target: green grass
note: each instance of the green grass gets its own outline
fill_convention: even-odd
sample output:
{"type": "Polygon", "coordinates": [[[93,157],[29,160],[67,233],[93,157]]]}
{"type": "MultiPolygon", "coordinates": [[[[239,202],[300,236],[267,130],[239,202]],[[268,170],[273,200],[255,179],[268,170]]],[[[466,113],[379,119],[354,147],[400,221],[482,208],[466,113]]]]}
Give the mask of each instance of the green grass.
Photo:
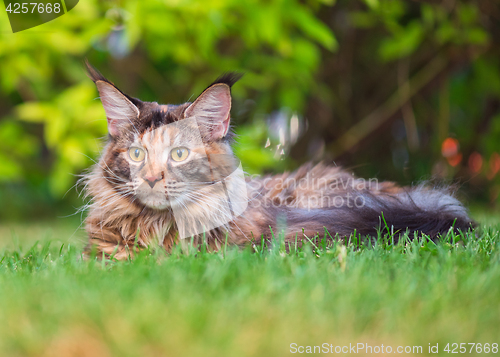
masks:
{"type": "Polygon", "coordinates": [[[497,219],[488,226],[479,228],[477,236],[449,236],[436,244],[425,240],[393,245],[381,238],[372,246],[339,243],[327,249],[308,245],[287,255],[278,244],[271,250],[238,250],[232,247],[220,253],[194,252],[182,253],[180,247],[168,256],[161,252],[145,252],[132,261],[104,263],[80,260],[81,244],[79,238],[68,240],[68,235],[77,228],[66,224],[51,229],[50,234],[30,248],[23,248],[33,237],[29,227],[21,225],[0,230],[4,239],[9,232],[15,236],[14,242],[3,245],[0,262],[0,356],[290,356],[290,344],[347,346],[365,342],[372,346],[423,346],[423,355],[428,355],[428,346],[438,344],[441,355],[447,343],[500,343],[500,227],[497,219]]]}

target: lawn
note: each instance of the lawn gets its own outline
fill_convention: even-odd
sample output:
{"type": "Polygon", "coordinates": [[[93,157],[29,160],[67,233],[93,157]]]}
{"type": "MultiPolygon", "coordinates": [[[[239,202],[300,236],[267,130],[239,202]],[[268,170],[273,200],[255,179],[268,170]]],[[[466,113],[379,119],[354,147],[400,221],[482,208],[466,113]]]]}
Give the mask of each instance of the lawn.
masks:
{"type": "Polygon", "coordinates": [[[219,253],[199,252],[182,252],[179,247],[169,256],[160,251],[145,252],[132,261],[106,263],[80,260],[83,232],[74,232],[79,222],[72,220],[25,224],[3,225],[0,230],[2,240],[0,259],[0,356],[282,356],[309,350],[334,355],[355,354],[384,355],[389,350],[429,355],[429,345],[445,356],[448,343],[449,352],[466,350],[466,354],[497,354],[500,341],[500,220],[491,213],[475,216],[484,223],[475,233],[463,236],[449,235],[436,244],[425,240],[394,244],[386,237],[380,237],[372,247],[352,241],[327,247],[309,245],[286,254],[278,243],[270,251],[262,248],[241,250],[230,247],[219,253]]]}

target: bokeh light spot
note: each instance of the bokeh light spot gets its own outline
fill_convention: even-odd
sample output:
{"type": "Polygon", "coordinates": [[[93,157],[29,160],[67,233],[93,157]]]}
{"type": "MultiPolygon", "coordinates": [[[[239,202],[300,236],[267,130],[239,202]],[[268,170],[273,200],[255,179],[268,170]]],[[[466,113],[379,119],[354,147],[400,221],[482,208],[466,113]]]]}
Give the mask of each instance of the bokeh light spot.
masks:
{"type": "Polygon", "coordinates": [[[442,154],[445,158],[448,158],[453,157],[457,155],[459,150],[459,143],[457,139],[448,137],[443,141],[441,150],[442,154]]]}
{"type": "Polygon", "coordinates": [[[483,164],[483,160],[482,155],[477,152],[475,152],[471,154],[468,161],[469,168],[472,172],[477,173],[479,173],[481,170],[483,164]]]}

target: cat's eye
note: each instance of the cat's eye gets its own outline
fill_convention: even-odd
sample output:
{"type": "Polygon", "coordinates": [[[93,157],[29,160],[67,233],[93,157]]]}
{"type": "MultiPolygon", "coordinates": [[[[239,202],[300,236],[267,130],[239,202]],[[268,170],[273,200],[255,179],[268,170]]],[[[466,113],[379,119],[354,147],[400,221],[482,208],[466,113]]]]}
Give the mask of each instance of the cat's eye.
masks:
{"type": "Polygon", "coordinates": [[[135,147],[131,147],[129,150],[129,155],[132,160],[136,162],[140,162],[144,160],[145,156],[145,152],[143,149],[135,147]]]}
{"type": "Polygon", "coordinates": [[[183,161],[187,158],[189,154],[189,150],[186,148],[182,147],[178,147],[171,150],[171,156],[173,160],[178,162],[183,161]]]}

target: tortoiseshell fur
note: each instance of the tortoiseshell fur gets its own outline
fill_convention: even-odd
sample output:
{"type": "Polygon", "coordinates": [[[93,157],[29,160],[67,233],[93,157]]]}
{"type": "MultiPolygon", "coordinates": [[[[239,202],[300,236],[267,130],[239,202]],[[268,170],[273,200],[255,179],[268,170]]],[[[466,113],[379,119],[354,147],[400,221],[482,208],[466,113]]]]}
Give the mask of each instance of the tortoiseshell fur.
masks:
{"type": "MultiPolygon", "coordinates": [[[[377,229],[384,229],[387,225],[396,232],[425,233],[434,238],[450,229],[466,231],[473,224],[464,207],[446,190],[422,186],[402,188],[390,182],[380,183],[359,179],[338,167],[322,164],[306,164],[294,172],[254,179],[247,178],[248,206],[244,213],[227,224],[204,233],[209,248],[217,250],[227,241],[236,245],[260,244],[260,239],[271,239],[271,229],[276,234],[284,233],[285,240],[294,244],[318,234],[323,238],[325,227],[332,237],[346,237],[355,231],[362,235],[375,235],[377,229]],[[353,202],[365,202],[362,206],[355,206],[353,202]],[[345,203],[339,206],[340,198],[345,203]]],[[[117,259],[126,259],[136,246],[161,245],[168,251],[178,240],[177,227],[171,208],[161,206],[162,190],[186,187],[185,178],[176,176],[170,163],[150,161],[147,167],[136,167],[139,174],[133,175],[126,155],[131,144],[143,140],[141,145],[162,145],[154,135],[164,135],[175,139],[176,132],[166,125],[184,120],[188,110],[194,110],[191,102],[178,105],[162,105],[152,102],[144,102],[121,93],[114,85],[89,65],[89,75],[98,86],[105,107],[111,105],[105,100],[105,95],[114,100],[123,100],[125,104],[114,109],[119,114],[120,110],[126,113],[137,108],[139,114],[120,123],[108,115],[109,130],[120,134],[110,135],[102,156],[85,179],[87,194],[91,199],[86,225],[89,238],[87,253],[94,249],[98,255],[113,256],[117,259]],[[149,201],[139,197],[129,188],[138,186],[132,182],[145,175],[159,174],[158,179],[162,186],[151,187],[151,191],[160,198],[149,201]]],[[[230,119],[215,117],[225,109],[229,114],[230,102],[208,108],[217,97],[224,101],[225,88],[229,89],[240,76],[226,73],[210,86],[195,101],[211,123],[201,123],[204,148],[208,155],[215,154],[233,155],[231,148],[234,136],[226,126],[230,119]],[[217,137],[214,132],[223,132],[223,137],[217,137]]],[[[212,214],[209,202],[204,202],[204,197],[198,197],[196,202],[187,204],[186,214],[193,220],[212,214]]],[[[210,175],[205,167],[192,167],[200,175],[210,175]]],[[[204,236],[198,235],[192,238],[195,244],[199,244],[204,236]]]]}

